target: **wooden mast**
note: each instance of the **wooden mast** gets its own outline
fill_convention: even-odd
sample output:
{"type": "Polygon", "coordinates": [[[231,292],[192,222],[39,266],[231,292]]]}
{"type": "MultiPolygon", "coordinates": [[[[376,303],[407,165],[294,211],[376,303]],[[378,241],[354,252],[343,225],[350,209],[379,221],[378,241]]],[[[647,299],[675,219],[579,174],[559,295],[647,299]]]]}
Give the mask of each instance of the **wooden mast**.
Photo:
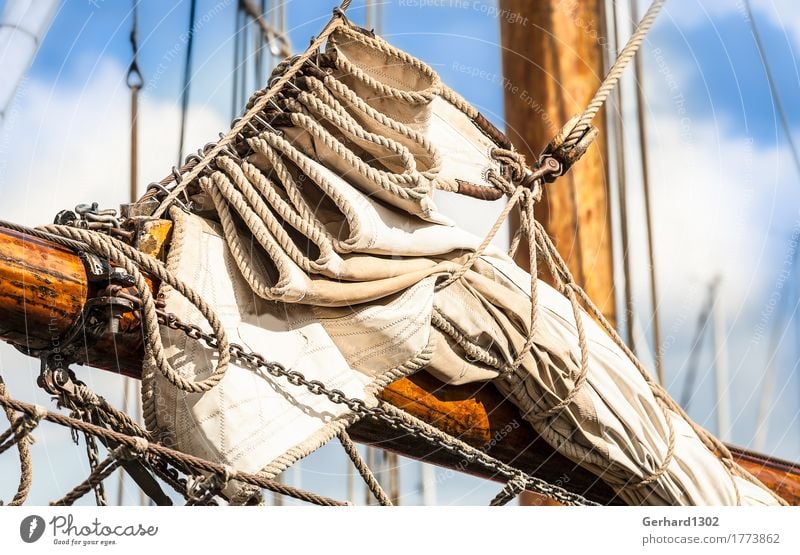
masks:
{"type": "MultiPolygon", "coordinates": [[[[502,35],[506,131],[514,144],[530,160],[536,160],[540,152],[570,117],[583,111],[598,87],[603,75],[603,39],[600,32],[604,9],[603,0],[500,0],[501,13],[514,15],[500,18],[502,35]]],[[[612,323],[616,321],[608,190],[605,168],[607,155],[606,142],[602,132],[595,143],[569,173],[545,189],[542,200],[536,207],[536,216],[552,238],[578,283],[612,323]]],[[[517,263],[528,268],[527,249],[521,247],[517,263]]],[[[604,120],[602,112],[594,122],[602,131],[604,120]]]]}
{"type": "MultiPolygon", "coordinates": [[[[604,55],[599,32],[605,8],[601,0],[572,1],[558,0],[500,0],[501,13],[514,15],[501,18],[506,130],[513,143],[530,160],[536,160],[540,152],[570,117],[582,111],[589,102],[603,75],[604,55]]],[[[546,188],[535,213],[564,257],[574,277],[611,322],[616,322],[608,190],[604,160],[607,156],[607,144],[602,133],[594,145],[568,174],[546,188]]],[[[516,262],[529,270],[528,251],[525,247],[519,249],[516,262]]],[[[520,499],[521,504],[539,504],[547,502],[526,492],[520,499]]],[[[513,233],[518,225],[517,214],[511,224],[513,233]]],[[[602,129],[603,119],[602,113],[595,124],[602,129]]]]}
{"type": "MultiPolygon", "coordinates": [[[[381,395],[385,401],[463,441],[525,471],[601,503],[619,502],[608,485],[556,452],[527,425],[520,423],[519,411],[490,385],[445,386],[423,371],[411,377],[394,382],[381,395]]],[[[76,254],[53,243],[0,227],[0,339],[33,349],[46,349],[50,342],[66,334],[78,320],[81,310],[102,291],[88,280],[82,261],[76,254]]],[[[121,374],[138,377],[141,371],[142,341],[139,322],[130,314],[121,320],[118,334],[105,333],[91,340],[76,353],[83,363],[121,374]]],[[[489,479],[498,479],[482,467],[466,464],[416,438],[364,420],[350,428],[351,436],[358,441],[451,469],[456,472],[468,472],[489,479]]],[[[800,466],[735,449],[734,454],[740,464],[790,503],[800,505],[800,466]]],[[[149,222],[136,231],[140,249],[156,255],[168,236],[169,222],[149,222]]]]}

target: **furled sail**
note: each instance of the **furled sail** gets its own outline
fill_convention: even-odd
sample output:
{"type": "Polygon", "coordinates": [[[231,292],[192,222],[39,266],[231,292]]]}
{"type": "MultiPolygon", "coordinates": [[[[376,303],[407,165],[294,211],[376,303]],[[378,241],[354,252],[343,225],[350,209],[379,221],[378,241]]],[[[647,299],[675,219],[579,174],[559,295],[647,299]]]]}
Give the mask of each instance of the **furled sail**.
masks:
{"type": "MultiPolygon", "coordinates": [[[[169,213],[176,227],[166,269],[215,312],[217,323],[176,287],[165,288],[167,310],[207,331],[223,331],[227,339],[370,406],[385,383],[423,368],[449,384],[491,381],[520,408],[522,417],[556,450],[604,480],[630,504],[735,505],[781,504],[781,500],[733,462],[723,445],[690,421],[662,388],[652,382],[610,329],[580,307],[581,292],[572,285],[556,252],[531,217],[540,182],[502,135],[423,63],[340,16],[324,51],[289,60],[276,70],[275,79],[289,81],[282,93],[266,102],[257,94],[250,103],[248,124],[256,131],[242,138],[238,148],[220,151],[212,168],[184,191],[195,207],[191,214],[173,205],[169,213]],[[524,199],[524,218],[533,248],[558,278],[558,291],[534,278],[487,241],[455,227],[436,207],[432,192],[438,188],[484,199],[524,199]]],[[[233,359],[220,374],[221,354],[165,327],[161,331],[165,360],[151,352],[143,377],[143,399],[148,426],[170,446],[235,468],[272,476],[330,439],[356,416],[347,408],[233,359]],[[207,388],[187,388],[186,383],[211,383],[207,388]]],[[[233,484],[227,492],[235,500],[245,501],[249,491],[233,484]]]]}

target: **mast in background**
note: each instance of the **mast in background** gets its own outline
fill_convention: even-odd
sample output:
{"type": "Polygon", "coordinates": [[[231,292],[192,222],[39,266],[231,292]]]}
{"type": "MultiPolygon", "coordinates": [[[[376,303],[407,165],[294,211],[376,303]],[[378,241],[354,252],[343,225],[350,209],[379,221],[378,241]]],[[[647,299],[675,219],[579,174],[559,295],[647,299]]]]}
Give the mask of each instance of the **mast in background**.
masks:
{"type": "MultiPolygon", "coordinates": [[[[535,161],[541,151],[569,118],[585,109],[599,85],[604,73],[604,39],[601,32],[605,6],[601,0],[500,0],[501,13],[515,15],[501,18],[503,79],[506,123],[506,132],[516,147],[531,161],[535,161]]],[[[610,322],[616,323],[612,238],[607,177],[604,163],[608,157],[607,143],[602,132],[582,159],[566,175],[544,189],[542,200],[536,207],[536,217],[542,224],[569,266],[571,273],[610,322]]],[[[520,497],[520,505],[542,505],[553,504],[549,499],[525,491],[520,497]]],[[[528,249],[520,247],[516,260],[522,267],[529,268],[528,249]]],[[[605,126],[602,112],[594,123],[602,130],[605,126]]],[[[511,226],[519,225],[516,217],[511,226]]]]}
{"type": "Polygon", "coordinates": [[[59,0],[6,0],[0,27],[0,77],[0,123],[2,121],[16,90],[30,66],[41,43],[48,29],[59,4],[59,0]]]}
{"type": "Polygon", "coordinates": [[[713,318],[714,362],[716,395],[717,435],[724,442],[730,441],[730,415],[729,392],[730,385],[727,346],[727,328],[722,289],[721,277],[717,277],[712,284],[714,301],[713,310],[713,318]]]}
{"type": "MultiPolygon", "coordinates": [[[[540,152],[571,116],[583,111],[598,87],[603,76],[603,50],[608,44],[600,32],[606,5],[600,0],[500,0],[501,12],[516,17],[501,17],[506,125],[506,131],[514,144],[529,160],[536,160],[540,152]]],[[[595,143],[572,169],[555,183],[546,187],[536,214],[564,258],[577,282],[612,323],[616,323],[611,221],[606,170],[607,144],[602,132],[595,143]]],[[[520,247],[517,262],[524,267],[528,266],[527,249],[520,247]]],[[[594,123],[602,130],[605,126],[602,111],[594,123]]]]}

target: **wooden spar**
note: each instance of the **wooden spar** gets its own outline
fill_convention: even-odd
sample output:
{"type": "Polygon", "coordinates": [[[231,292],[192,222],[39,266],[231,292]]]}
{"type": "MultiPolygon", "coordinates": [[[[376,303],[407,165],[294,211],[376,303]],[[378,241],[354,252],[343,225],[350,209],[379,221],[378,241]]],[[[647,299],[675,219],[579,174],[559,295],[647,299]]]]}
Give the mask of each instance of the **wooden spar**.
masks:
{"type": "MultiPolygon", "coordinates": [[[[603,77],[603,53],[600,29],[605,3],[601,0],[500,0],[501,13],[520,16],[501,18],[506,130],[514,145],[530,160],[534,160],[567,120],[585,109],[603,77]]],[[[542,200],[537,206],[536,215],[564,257],[574,277],[610,322],[615,323],[615,304],[608,192],[604,160],[607,156],[606,142],[602,132],[594,144],[574,167],[554,184],[545,187],[542,200]]],[[[528,267],[527,250],[523,245],[516,261],[523,267],[528,267]]],[[[597,128],[604,129],[602,112],[595,121],[597,128]]]]}
{"type": "MultiPolygon", "coordinates": [[[[429,424],[530,473],[601,503],[616,502],[611,488],[591,474],[557,453],[547,444],[521,419],[517,410],[492,385],[445,386],[423,371],[407,379],[397,380],[381,394],[384,400],[429,424]]],[[[66,333],[78,319],[81,310],[97,291],[89,282],[80,259],[77,255],[53,243],[0,228],[0,339],[33,348],[45,348],[60,333],[66,333]]],[[[138,377],[142,358],[142,340],[137,322],[132,318],[122,322],[119,333],[113,336],[106,334],[77,353],[81,362],[117,373],[138,377]]],[[[424,442],[371,422],[361,421],[350,429],[354,439],[461,472],[466,472],[490,479],[497,478],[480,467],[470,465],[428,445],[424,442]]],[[[742,465],[792,504],[800,505],[800,467],[737,449],[736,456],[742,465]]],[[[151,229],[139,247],[155,253],[168,235],[162,226],[151,229]]]]}

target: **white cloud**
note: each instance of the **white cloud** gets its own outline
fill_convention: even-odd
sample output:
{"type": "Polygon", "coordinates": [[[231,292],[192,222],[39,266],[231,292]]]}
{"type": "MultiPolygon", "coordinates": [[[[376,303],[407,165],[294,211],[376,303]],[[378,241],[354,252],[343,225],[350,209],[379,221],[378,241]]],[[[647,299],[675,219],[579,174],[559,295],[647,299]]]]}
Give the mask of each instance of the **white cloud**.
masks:
{"type": "MultiPolygon", "coordinates": [[[[127,200],[129,187],[129,93],[124,84],[125,69],[106,59],[99,64],[91,79],[84,84],[45,83],[35,80],[26,83],[17,95],[17,102],[0,129],[0,219],[31,225],[49,223],[58,210],[73,207],[78,203],[96,201],[103,207],[116,207],[127,200]]],[[[45,504],[78,483],[88,471],[82,449],[71,448],[67,430],[47,425],[35,432],[38,440],[34,453],[38,468],[31,499],[32,503],[45,504]]],[[[140,195],[146,183],[166,176],[177,157],[179,110],[176,102],[148,98],[141,106],[140,135],[140,195]]],[[[25,357],[8,346],[0,345],[0,371],[14,395],[24,400],[51,407],[50,398],[35,386],[39,361],[25,357]]],[[[192,108],[187,133],[187,146],[193,148],[201,146],[227,128],[228,121],[206,108],[192,108]]],[[[121,379],[105,372],[81,369],[80,377],[113,404],[121,406],[121,379]]],[[[0,474],[10,477],[1,481],[0,498],[8,499],[17,472],[15,456],[0,457],[0,474]]]]}
{"type": "MultiPolygon", "coordinates": [[[[9,116],[3,129],[4,140],[0,144],[0,162],[4,171],[0,172],[0,190],[5,198],[0,209],[0,217],[29,224],[49,222],[58,210],[72,207],[79,202],[98,201],[102,207],[115,207],[128,199],[130,107],[128,91],[124,84],[124,70],[120,65],[107,60],[100,63],[91,80],[81,86],[31,82],[22,90],[18,105],[9,116]]],[[[140,195],[146,183],[164,177],[177,159],[177,135],[179,127],[179,110],[176,103],[148,98],[140,108],[140,195]]],[[[187,146],[199,147],[228,126],[218,114],[204,108],[191,110],[187,132],[187,146]]]]}

